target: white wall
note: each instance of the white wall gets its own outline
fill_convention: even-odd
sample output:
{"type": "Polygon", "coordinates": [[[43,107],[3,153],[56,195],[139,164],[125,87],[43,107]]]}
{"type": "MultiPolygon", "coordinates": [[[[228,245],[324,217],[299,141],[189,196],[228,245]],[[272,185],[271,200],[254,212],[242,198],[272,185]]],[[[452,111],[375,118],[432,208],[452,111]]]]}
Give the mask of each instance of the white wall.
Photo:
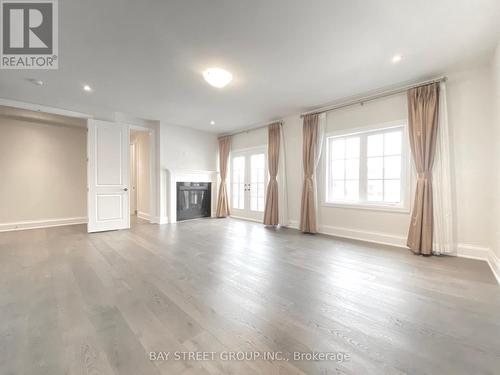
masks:
{"type": "Polygon", "coordinates": [[[232,137],[231,142],[231,150],[239,150],[248,148],[259,147],[267,144],[267,140],[268,132],[267,128],[262,128],[254,130],[237,134],[232,137]]]}
{"type": "Polygon", "coordinates": [[[215,134],[184,127],[174,126],[162,123],[160,125],[161,153],[161,165],[162,169],[168,168],[177,169],[206,170],[216,171],[217,166],[216,162],[218,146],[217,141],[217,137],[215,134]]]}
{"type": "MultiPolygon", "coordinates": [[[[493,138],[494,124],[492,120],[493,111],[490,63],[485,61],[483,65],[474,69],[448,74],[449,79],[447,85],[453,175],[456,194],[456,208],[457,238],[460,245],[471,248],[488,249],[492,248],[491,234],[498,221],[492,223],[490,212],[492,203],[499,199],[494,187],[493,175],[499,175],[499,171],[492,172],[492,164],[495,159],[493,138]]],[[[410,213],[400,213],[347,208],[325,207],[319,206],[319,220],[320,230],[334,234],[365,238],[374,238],[381,242],[405,244],[410,217],[410,213]]],[[[353,128],[403,119],[407,119],[407,109],[406,94],[385,98],[327,113],[327,131],[353,128]]],[[[303,177],[302,168],[302,121],[298,114],[284,119],[284,124],[286,155],[289,221],[292,226],[297,226],[300,218],[300,204],[303,177]]],[[[267,144],[267,133],[260,129],[253,132],[244,133],[233,137],[233,149],[267,144]]],[[[410,196],[410,208],[413,202],[413,190],[410,196]]]]}
{"type": "Polygon", "coordinates": [[[493,229],[492,233],[493,237],[492,241],[493,245],[493,250],[498,260],[500,260],[500,194],[500,40],[499,38],[492,64],[493,86],[493,105],[495,109],[494,126],[495,131],[494,144],[494,150],[496,150],[494,168],[494,174],[496,180],[494,185],[495,189],[494,193],[495,203],[493,206],[493,212],[491,221],[493,224],[493,229]]]}
{"type": "MultiPolygon", "coordinates": [[[[327,228],[321,228],[326,232],[337,231],[345,228],[354,231],[364,231],[382,233],[389,235],[399,236],[407,230],[410,218],[409,212],[401,213],[345,208],[330,207],[322,205],[325,184],[324,179],[320,179],[319,186],[320,196],[319,223],[327,228]]],[[[341,130],[360,128],[366,128],[367,126],[407,119],[407,107],[406,96],[403,94],[384,98],[361,105],[352,106],[327,113],[327,122],[326,133],[341,130]]],[[[318,176],[324,177],[324,159],[318,176]]]]}
{"type": "Polygon", "coordinates": [[[493,136],[494,124],[492,120],[493,108],[492,96],[491,73],[488,64],[476,69],[449,75],[448,88],[448,102],[450,135],[452,139],[451,146],[455,179],[457,226],[457,238],[459,243],[476,247],[491,248],[491,233],[493,224],[488,213],[496,197],[494,193],[493,182],[494,171],[492,167],[494,160],[494,153],[493,136]]]}
{"type": "MultiPolygon", "coordinates": [[[[160,222],[166,222],[168,218],[169,207],[168,206],[169,186],[168,182],[169,176],[169,171],[180,170],[217,171],[217,166],[218,144],[217,137],[215,134],[184,127],[175,126],[164,123],[159,123],[156,128],[159,135],[157,139],[157,146],[159,149],[159,195],[159,201],[158,214],[160,222]]],[[[218,188],[215,186],[212,189],[214,195],[218,188]]]]}
{"type": "Polygon", "coordinates": [[[0,170],[2,174],[0,178],[0,229],[8,229],[15,226],[8,226],[3,224],[31,221],[64,220],[71,218],[83,218],[87,217],[86,206],[86,129],[81,127],[48,124],[40,122],[28,121],[4,117],[0,117],[0,170]]]}
{"type": "MultiPolygon", "coordinates": [[[[394,236],[400,243],[408,228],[410,213],[378,211],[362,209],[329,207],[322,204],[324,191],[323,184],[324,165],[322,161],[319,168],[319,225],[322,232],[339,234],[349,236],[362,236],[361,232],[369,232],[371,236],[377,235],[377,240],[383,242],[392,241],[394,236]]],[[[358,105],[327,113],[327,120],[326,133],[347,129],[361,128],[371,125],[406,119],[407,115],[406,95],[398,95],[366,103],[362,106],[358,105]]],[[[287,171],[289,220],[293,227],[299,224],[303,173],[302,172],[302,119],[297,115],[289,117],[284,120],[284,127],[287,158],[287,171]]]]}

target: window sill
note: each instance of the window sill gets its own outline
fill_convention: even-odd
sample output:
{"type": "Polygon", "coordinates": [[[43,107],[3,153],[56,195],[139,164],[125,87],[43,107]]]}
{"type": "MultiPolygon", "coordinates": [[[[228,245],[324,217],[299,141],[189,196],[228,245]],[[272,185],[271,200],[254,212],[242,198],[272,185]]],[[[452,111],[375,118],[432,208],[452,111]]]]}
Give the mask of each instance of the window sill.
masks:
{"type": "Polygon", "coordinates": [[[410,213],[410,209],[407,207],[395,205],[394,206],[388,205],[384,205],[356,203],[338,202],[323,202],[322,205],[324,207],[339,208],[348,209],[365,210],[376,211],[397,213],[408,214],[410,213]]]}

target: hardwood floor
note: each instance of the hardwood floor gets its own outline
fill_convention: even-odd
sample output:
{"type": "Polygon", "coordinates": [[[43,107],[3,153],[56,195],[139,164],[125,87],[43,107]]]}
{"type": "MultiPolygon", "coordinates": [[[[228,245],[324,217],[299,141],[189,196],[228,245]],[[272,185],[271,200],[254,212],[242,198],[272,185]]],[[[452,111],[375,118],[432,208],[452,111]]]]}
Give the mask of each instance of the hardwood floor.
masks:
{"type": "Polygon", "coordinates": [[[207,219],[160,226],[137,222],[131,230],[87,235],[83,226],[0,233],[0,374],[118,374],[122,375],[183,374],[500,374],[500,289],[485,262],[449,257],[420,258],[405,250],[322,236],[303,235],[292,229],[273,230],[256,223],[227,219],[207,219]],[[343,361],[293,361],[293,352],[341,352],[351,356],[343,361]],[[282,352],[282,360],[225,361],[228,352],[282,352]],[[175,352],[215,352],[213,360],[174,360],[175,352]],[[150,352],[170,352],[170,359],[150,361],[150,352]]]}

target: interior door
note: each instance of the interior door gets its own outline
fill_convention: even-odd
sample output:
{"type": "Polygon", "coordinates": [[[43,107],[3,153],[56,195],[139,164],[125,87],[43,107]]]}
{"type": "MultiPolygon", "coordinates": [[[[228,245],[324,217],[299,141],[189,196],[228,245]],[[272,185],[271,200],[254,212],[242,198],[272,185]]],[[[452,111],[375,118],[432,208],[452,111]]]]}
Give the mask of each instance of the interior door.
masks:
{"type": "Polygon", "coordinates": [[[267,161],[265,148],[261,148],[233,153],[231,160],[231,208],[232,216],[262,221],[265,203],[266,186],[268,177],[267,170],[267,161]]]}
{"type": "Polygon", "coordinates": [[[93,120],[89,120],[87,141],[88,153],[88,232],[95,232],[130,228],[130,199],[128,187],[129,183],[129,127],[124,124],[93,120]]]}

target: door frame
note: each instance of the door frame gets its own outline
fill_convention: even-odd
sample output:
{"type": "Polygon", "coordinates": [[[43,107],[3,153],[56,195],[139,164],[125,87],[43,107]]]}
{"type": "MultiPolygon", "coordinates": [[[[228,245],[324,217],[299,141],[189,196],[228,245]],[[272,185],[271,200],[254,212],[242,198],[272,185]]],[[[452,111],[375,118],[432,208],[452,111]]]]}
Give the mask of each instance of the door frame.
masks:
{"type": "Polygon", "coordinates": [[[130,141],[130,175],[130,215],[137,215],[137,154],[136,156],[137,144],[130,141]]]}
{"type": "MultiPolygon", "coordinates": [[[[249,207],[243,210],[232,208],[232,190],[233,186],[232,179],[232,162],[234,157],[241,156],[245,156],[246,160],[252,153],[263,153],[265,161],[265,170],[264,193],[264,201],[267,193],[267,185],[269,180],[268,161],[267,154],[268,146],[267,144],[260,146],[256,146],[231,150],[229,168],[229,201],[231,217],[258,222],[262,222],[264,211],[262,211],[262,218],[253,217],[244,215],[253,212],[257,213],[259,211],[251,211],[249,207]]],[[[250,171],[250,158],[247,166],[245,163],[245,180],[249,181],[250,171]]],[[[245,204],[250,204],[250,200],[249,195],[245,194],[245,204]]]]}

